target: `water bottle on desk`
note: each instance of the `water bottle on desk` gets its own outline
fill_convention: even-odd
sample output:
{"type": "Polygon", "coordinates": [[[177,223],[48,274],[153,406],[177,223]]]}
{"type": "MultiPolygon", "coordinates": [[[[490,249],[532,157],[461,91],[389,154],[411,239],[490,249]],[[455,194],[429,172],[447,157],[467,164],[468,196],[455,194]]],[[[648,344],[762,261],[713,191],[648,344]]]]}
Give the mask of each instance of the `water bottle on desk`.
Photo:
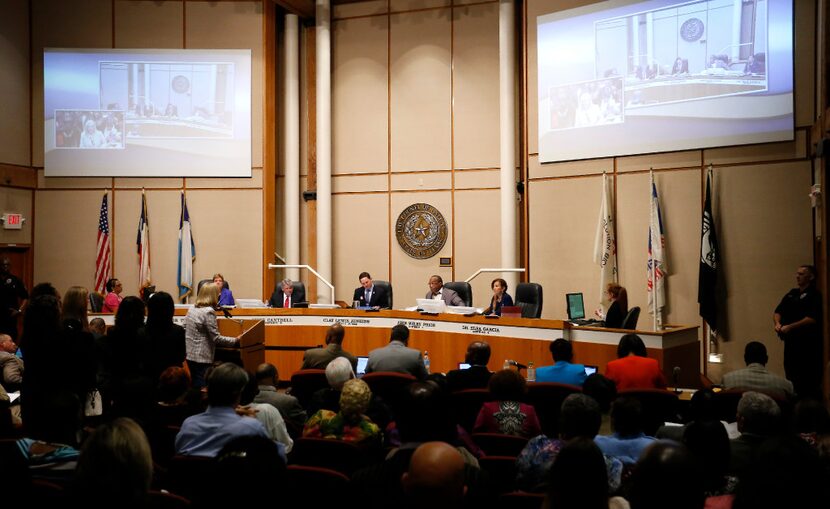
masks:
{"type": "Polygon", "coordinates": [[[531,360],[528,364],[527,369],[527,375],[526,380],[529,382],[535,382],[536,378],[534,363],[531,360]]]}
{"type": "Polygon", "coordinates": [[[425,351],[423,357],[424,366],[427,373],[430,373],[430,360],[429,356],[428,351],[425,351]]]}

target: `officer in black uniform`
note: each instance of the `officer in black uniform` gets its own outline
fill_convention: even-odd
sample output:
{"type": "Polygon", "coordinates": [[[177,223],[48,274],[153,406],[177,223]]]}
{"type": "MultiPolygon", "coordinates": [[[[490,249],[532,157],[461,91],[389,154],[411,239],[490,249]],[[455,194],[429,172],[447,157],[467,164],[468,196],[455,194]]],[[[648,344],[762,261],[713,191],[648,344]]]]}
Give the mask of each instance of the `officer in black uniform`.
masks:
{"type": "Polygon", "coordinates": [[[17,335],[17,321],[23,307],[28,297],[28,293],[22,281],[17,277],[10,273],[11,263],[8,258],[3,258],[0,264],[0,333],[8,334],[16,343],[17,335]]]}
{"type": "Polygon", "coordinates": [[[816,270],[812,265],[803,265],[798,268],[796,275],[797,287],[789,291],[783,298],[774,311],[774,330],[785,343],[784,356],[784,365],[786,377],[793,382],[795,393],[801,397],[822,397],[821,387],[823,371],[822,342],[821,326],[822,312],[821,296],[815,285],[816,270]]]}

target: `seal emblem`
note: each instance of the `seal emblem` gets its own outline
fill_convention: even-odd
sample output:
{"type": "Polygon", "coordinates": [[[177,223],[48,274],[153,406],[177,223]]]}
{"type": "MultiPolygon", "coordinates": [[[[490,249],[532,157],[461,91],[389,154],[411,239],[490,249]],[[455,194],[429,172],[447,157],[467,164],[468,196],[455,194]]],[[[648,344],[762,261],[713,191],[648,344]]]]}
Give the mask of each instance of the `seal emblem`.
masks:
{"type": "Polygon", "coordinates": [[[427,259],[437,254],[445,244],[447,237],[447,227],[444,217],[435,207],[425,203],[415,203],[403,210],[396,221],[395,230],[398,242],[402,249],[410,256],[417,259],[427,259]]]}

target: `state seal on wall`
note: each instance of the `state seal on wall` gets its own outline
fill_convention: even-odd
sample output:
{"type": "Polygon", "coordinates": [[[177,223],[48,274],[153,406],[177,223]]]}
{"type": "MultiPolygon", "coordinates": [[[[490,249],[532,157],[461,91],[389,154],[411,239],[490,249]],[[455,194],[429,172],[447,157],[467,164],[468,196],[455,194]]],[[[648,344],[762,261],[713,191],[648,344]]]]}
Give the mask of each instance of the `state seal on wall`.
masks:
{"type": "Polygon", "coordinates": [[[427,259],[437,254],[445,244],[447,237],[447,224],[441,213],[434,207],[425,203],[415,203],[403,210],[396,221],[395,229],[397,241],[403,250],[410,256],[417,259],[427,259]]]}

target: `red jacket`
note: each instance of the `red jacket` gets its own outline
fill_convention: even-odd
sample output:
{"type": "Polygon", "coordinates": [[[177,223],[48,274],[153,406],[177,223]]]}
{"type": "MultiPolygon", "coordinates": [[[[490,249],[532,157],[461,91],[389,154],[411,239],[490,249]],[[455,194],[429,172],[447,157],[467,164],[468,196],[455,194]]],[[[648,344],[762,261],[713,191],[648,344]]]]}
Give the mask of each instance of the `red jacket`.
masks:
{"type": "Polygon", "coordinates": [[[666,384],[665,378],[659,367],[657,360],[633,355],[609,362],[606,367],[605,374],[606,377],[616,382],[617,386],[617,390],[636,389],[665,388],[666,384]]]}

